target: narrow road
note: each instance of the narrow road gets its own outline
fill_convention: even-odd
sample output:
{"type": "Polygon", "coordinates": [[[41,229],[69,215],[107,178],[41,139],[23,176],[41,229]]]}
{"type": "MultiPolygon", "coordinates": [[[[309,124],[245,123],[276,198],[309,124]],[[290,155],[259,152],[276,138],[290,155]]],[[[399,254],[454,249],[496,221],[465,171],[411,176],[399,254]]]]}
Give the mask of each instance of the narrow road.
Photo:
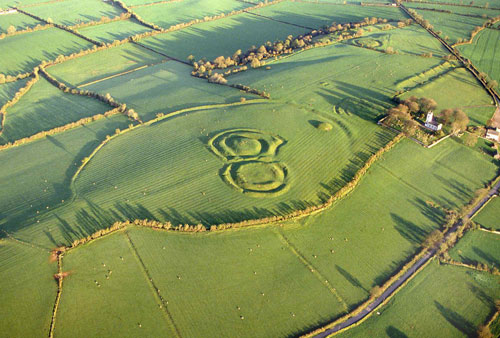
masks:
{"type": "MultiPolygon", "coordinates": [[[[325,338],[332,334],[348,327],[360,321],[372,312],[383,302],[390,296],[405,282],[416,273],[417,270],[436,254],[437,249],[433,249],[427,253],[419,260],[403,275],[384,292],[358,314],[341,323],[314,336],[314,338],[325,338]]],[[[475,206],[467,215],[468,218],[472,217],[493,195],[498,194],[500,187],[500,181],[489,191],[488,195],[478,202],[475,206]]],[[[455,232],[462,223],[461,220],[450,229],[448,233],[442,241],[443,242],[453,233],[455,232]]]]}

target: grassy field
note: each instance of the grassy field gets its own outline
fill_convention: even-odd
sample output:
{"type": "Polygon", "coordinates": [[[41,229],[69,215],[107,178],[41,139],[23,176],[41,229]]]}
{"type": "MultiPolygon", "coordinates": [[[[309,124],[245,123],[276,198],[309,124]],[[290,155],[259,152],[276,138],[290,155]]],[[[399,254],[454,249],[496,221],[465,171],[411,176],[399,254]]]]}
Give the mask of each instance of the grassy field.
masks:
{"type": "Polygon", "coordinates": [[[269,92],[272,98],[286,101],[323,114],[332,115],[342,114],[338,108],[342,108],[349,114],[354,114],[366,119],[371,120],[384,113],[387,108],[394,105],[392,98],[398,89],[397,84],[403,80],[417,75],[428,69],[438,65],[443,62],[434,58],[425,58],[407,55],[390,55],[342,43],[313,49],[287,57],[277,61],[269,61],[268,64],[271,69],[261,68],[247,71],[228,77],[229,83],[240,83],[269,92]]]}
{"type": "Polygon", "coordinates": [[[500,215],[500,198],[496,197],[488,203],[481,212],[474,217],[474,221],[478,223],[482,226],[489,229],[498,230],[500,229],[500,221],[499,223],[500,215]]]}
{"type": "MultiPolygon", "coordinates": [[[[470,15],[483,16],[487,19],[487,18],[494,17],[500,14],[500,10],[488,9],[469,7],[437,4],[421,3],[415,2],[417,3],[408,3],[407,6],[409,8],[416,8],[417,12],[419,8],[424,8],[440,10],[450,11],[450,14],[470,15]]],[[[427,11],[421,10],[421,15],[426,16],[427,11]]],[[[495,5],[491,2],[491,7],[499,8],[500,6],[495,5]]],[[[451,3],[452,1],[446,1],[451,3]]]]}
{"type": "Polygon", "coordinates": [[[191,27],[166,34],[162,34],[141,40],[140,43],[171,56],[185,61],[188,55],[193,55],[198,59],[205,57],[210,60],[222,55],[231,56],[237,49],[247,50],[253,45],[260,45],[268,41],[273,41],[277,39],[283,39],[290,35],[297,35],[302,34],[308,31],[307,29],[286,24],[245,13],[214,21],[198,24],[191,27]]]}
{"type": "Polygon", "coordinates": [[[64,283],[55,332],[57,337],[68,337],[83,336],[87,337],[104,336],[136,337],[141,336],[162,336],[173,337],[174,333],[168,323],[159,306],[160,304],[154,296],[144,272],[122,233],[118,233],[105,239],[94,242],[70,253],[63,260],[63,270],[71,273],[64,283]],[[93,310],[91,311],[80,311],[84,308],[93,310]]]}
{"type": "Polygon", "coordinates": [[[11,26],[14,26],[18,30],[22,30],[27,28],[31,28],[39,24],[43,24],[43,23],[26,15],[19,13],[14,14],[0,15],[0,33],[7,33],[7,29],[11,26]]]}
{"type": "Polygon", "coordinates": [[[85,87],[86,89],[104,94],[109,93],[119,101],[124,103],[138,112],[142,120],[146,121],[156,117],[157,113],[166,113],[190,107],[213,104],[237,102],[242,97],[249,98],[256,98],[256,95],[250,95],[229,87],[210,84],[205,80],[190,76],[191,67],[175,61],[168,61],[133,72],[101,81],[85,87]]]}
{"type": "Polygon", "coordinates": [[[474,77],[464,68],[456,68],[434,80],[417,87],[401,95],[402,99],[412,96],[433,98],[437,102],[438,106],[436,112],[449,108],[461,108],[469,117],[471,125],[486,125],[487,121],[491,118],[495,110],[492,99],[474,77]]]}
{"type": "MultiPolygon", "coordinates": [[[[0,302],[4,305],[0,306],[0,325],[2,329],[2,335],[9,337],[29,337],[46,336],[49,329],[57,285],[52,275],[57,272],[57,265],[49,262],[49,252],[10,240],[0,238],[0,277],[1,283],[0,302]]],[[[4,233],[0,233],[1,238],[4,233]]]]}
{"type": "Polygon", "coordinates": [[[50,28],[45,30],[24,34],[14,36],[0,40],[0,48],[6,52],[0,61],[0,68],[2,73],[6,75],[14,75],[32,71],[34,67],[40,64],[42,60],[53,60],[59,55],[68,55],[75,52],[92,47],[91,43],[72,34],[57,28],[50,28]],[[25,53],[28,49],[31,53],[25,53]]]}
{"type": "Polygon", "coordinates": [[[87,97],[65,93],[54,86],[44,78],[42,77],[32,87],[16,104],[8,109],[3,130],[0,139],[5,142],[10,142],[33,135],[41,131],[44,131],[76,121],[82,118],[100,114],[112,109],[112,107],[98,100],[87,97]]]}
{"type": "Polygon", "coordinates": [[[111,43],[116,40],[122,40],[131,36],[149,31],[150,29],[132,20],[123,20],[101,25],[93,26],[82,28],[78,30],[81,34],[92,39],[106,43],[111,43]]]}
{"type": "MultiPolygon", "coordinates": [[[[71,198],[70,181],[82,159],[90,154],[95,147],[108,135],[114,133],[115,128],[125,128],[130,121],[123,116],[114,116],[114,117],[97,121],[86,126],[74,129],[69,131],[32,142],[28,144],[1,151],[0,156],[0,179],[2,183],[2,190],[9,193],[0,194],[0,205],[2,205],[2,216],[0,220],[0,227],[6,222],[11,221],[19,231],[22,225],[22,220],[39,215],[49,208],[51,210],[60,204],[64,204],[63,200],[67,201],[71,198]]],[[[51,242],[47,247],[51,248],[55,246],[51,242]]]]}
{"type": "Polygon", "coordinates": [[[370,290],[374,285],[380,285],[402,265],[408,257],[417,251],[426,234],[444,224],[442,212],[427,205],[426,201],[432,201],[445,207],[455,209],[466,203],[472,196],[473,191],[485,183],[484,178],[495,176],[496,166],[485,156],[452,140],[448,140],[431,149],[426,149],[406,139],[377,162],[353,193],[324,212],[298,221],[294,227],[284,228],[283,232],[290,243],[305,257],[311,261],[315,269],[323,274],[331,282],[335,281],[335,285],[341,296],[348,304],[355,304],[367,298],[370,290]],[[466,176],[462,173],[475,172],[475,176],[466,176]]]}
{"type": "Polygon", "coordinates": [[[96,81],[136,69],[148,65],[160,63],[165,60],[165,57],[140,47],[134,44],[129,43],[116,47],[97,52],[53,66],[47,69],[48,72],[60,80],[75,86],[81,86],[96,81]]]}
{"type": "Polygon", "coordinates": [[[166,3],[149,6],[139,7],[133,8],[133,11],[146,21],[153,23],[164,28],[168,28],[175,25],[188,22],[210,16],[214,16],[233,11],[244,9],[251,6],[251,4],[234,0],[185,0],[183,1],[174,1],[170,3],[166,3]]]}
{"type": "Polygon", "coordinates": [[[26,11],[44,19],[51,18],[56,23],[71,26],[82,22],[99,21],[104,16],[112,18],[120,15],[123,11],[117,6],[98,0],[87,0],[83,2],[78,0],[66,0],[61,2],[56,2],[27,8],[26,11]]]}
{"type": "MultiPolygon", "coordinates": [[[[438,3],[451,3],[459,5],[469,5],[470,3],[470,1],[464,0],[433,0],[433,2],[438,3]]],[[[476,0],[478,1],[474,1],[474,6],[485,6],[487,2],[490,6],[488,7],[496,7],[498,8],[500,6],[494,5],[491,1],[487,0],[476,0]]]]}
{"type": "Polygon", "coordinates": [[[277,20],[297,25],[305,26],[311,29],[317,29],[327,25],[331,25],[333,22],[342,24],[349,22],[360,22],[366,17],[372,17],[388,19],[390,21],[406,19],[406,16],[398,8],[386,7],[339,6],[333,6],[329,4],[292,2],[285,1],[274,5],[264,7],[251,12],[277,20]]]}
{"type": "MultiPolygon", "coordinates": [[[[485,29],[478,34],[474,39],[472,44],[463,45],[459,47],[460,52],[466,57],[470,59],[475,66],[481,71],[486,73],[492,79],[500,83],[500,65],[497,58],[500,56],[500,30],[489,29],[485,29]]],[[[494,88],[498,91],[499,87],[494,88]]]]}
{"type": "Polygon", "coordinates": [[[21,80],[18,81],[2,84],[0,86],[0,106],[1,106],[13,98],[15,94],[20,88],[24,87],[29,78],[21,80]]]}
{"type": "Polygon", "coordinates": [[[468,264],[484,263],[491,267],[495,267],[500,268],[500,235],[489,233],[484,231],[474,230],[467,233],[450,252],[452,259],[468,264]]]}
{"type": "Polygon", "coordinates": [[[431,36],[419,25],[413,25],[398,29],[393,29],[385,31],[380,29],[383,25],[379,25],[371,32],[365,32],[361,38],[347,40],[346,43],[361,47],[369,46],[369,47],[379,51],[386,51],[389,47],[399,54],[406,54],[419,56],[425,53],[430,53],[437,57],[441,57],[448,54],[440,42],[431,36]]]}
{"type": "Polygon", "coordinates": [[[500,296],[499,277],[492,275],[453,266],[441,266],[436,262],[432,262],[421,272],[390,301],[379,310],[380,315],[375,314],[359,326],[342,333],[337,337],[437,337],[469,337],[474,336],[478,326],[486,321],[494,310],[494,300],[500,296]]]}
{"type": "Polygon", "coordinates": [[[421,10],[417,10],[417,13],[423,16],[433,26],[435,31],[441,31],[441,37],[445,38],[448,37],[447,42],[451,44],[456,43],[458,39],[463,39],[468,40],[474,28],[478,26],[482,26],[487,19],[488,18],[483,18],[469,17],[461,15],[429,11],[421,10]]]}

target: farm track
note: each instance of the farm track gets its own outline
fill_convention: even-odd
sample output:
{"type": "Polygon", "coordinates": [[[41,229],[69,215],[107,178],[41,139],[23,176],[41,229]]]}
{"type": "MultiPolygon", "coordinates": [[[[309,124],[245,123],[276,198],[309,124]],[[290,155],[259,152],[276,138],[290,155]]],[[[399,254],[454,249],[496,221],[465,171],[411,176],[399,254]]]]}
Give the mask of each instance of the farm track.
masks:
{"type": "MultiPolygon", "coordinates": [[[[359,313],[351,317],[345,321],[331,328],[312,336],[315,338],[325,338],[333,335],[341,331],[345,330],[363,320],[381,305],[382,305],[398,291],[402,285],[403,286],[410,280],[434,257],[437,252],[435,247],[416,262],[395,282],[385,291],[359,313]]],[[[480,200],[464,218],[471,218],[483,205],[489,201],[492,196],[498,194],[500,187],[500,181],[498,181],[490,190],[486,197],[480,200]]],[[[446,235],[439,244],[444,243],[457,231],[458,227],[462,225],[462,220],[459,220],[447,233],[446,235]]]]}
{"type": "Polygon", "coordinates": [[[155,297],[161,305],[161,308],[169,323],[173,327],[175,334],[176,332],[176,337],[180,338],[182,337],[178,328],[167,306],[168,302],[164,299],[155,283],[144,262],[140,256],[134,244],[127,231],[125,231],[124,235],[126,238],[127,242],[134,257],[136,258],[144,273],[148,283],[152,289],[155,297]]]}

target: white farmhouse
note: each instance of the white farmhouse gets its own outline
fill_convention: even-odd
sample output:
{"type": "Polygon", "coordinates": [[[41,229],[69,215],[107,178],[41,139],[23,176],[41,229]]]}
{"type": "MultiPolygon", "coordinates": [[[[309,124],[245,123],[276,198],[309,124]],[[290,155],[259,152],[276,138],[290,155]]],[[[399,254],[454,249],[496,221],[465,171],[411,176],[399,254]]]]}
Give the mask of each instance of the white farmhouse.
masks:
{"type": "Polygon", "coordinates": [[[492,140],[498,142],[500,142],[500,128],[495,128],[497,129],[487,129],[485,137],[486,137],[486,139],[492,140]]]}
{"type": "Polygon", "coordinates": [[[425,127],[429,129],[434,131],[438,131],[442,129],[442,124],[435,121],[434,120],[433,112],[431,111],[429,111],[426,118],[425,127]]]}

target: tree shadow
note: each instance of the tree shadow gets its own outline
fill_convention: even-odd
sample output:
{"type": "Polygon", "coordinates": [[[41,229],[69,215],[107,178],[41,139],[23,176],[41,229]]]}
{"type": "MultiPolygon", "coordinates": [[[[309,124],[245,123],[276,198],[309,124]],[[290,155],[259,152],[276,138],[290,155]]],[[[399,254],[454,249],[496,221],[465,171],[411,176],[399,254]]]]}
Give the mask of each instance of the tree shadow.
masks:
{"type": "Polygon", "coordinates": [[[365,291],[365,292],[369,292],[361,283],[358,279],[342,268],[340,266],[336,265],[335,266],[336,270],[352,285],[365,291]]]}
{"type": "Polygon", "coordinates": [[[389,338],[408,338],[408,336],[406,334],[395,327],[393,326],[388,326],[386,329],[386,333],[389,338]]]}
{"type": "Polygon", "coordinates": [[[414,223],[399,216],[391,212],[391,217],[395,224],[395,230],[397,230],[401,236],[410,242],[414,244],[421,244],[427,234],[427,232],[418,226],[414,223]]]}
{"type": "Polygon", "coordinates": [[[471,337],[475,336],[476,329],[474,325],[464,317],[459,314],[451,309],[444,306],[437,301],[434,301],[435,306],[444,318],[452,325],[457,329],[467,336],[471,337]]]}

